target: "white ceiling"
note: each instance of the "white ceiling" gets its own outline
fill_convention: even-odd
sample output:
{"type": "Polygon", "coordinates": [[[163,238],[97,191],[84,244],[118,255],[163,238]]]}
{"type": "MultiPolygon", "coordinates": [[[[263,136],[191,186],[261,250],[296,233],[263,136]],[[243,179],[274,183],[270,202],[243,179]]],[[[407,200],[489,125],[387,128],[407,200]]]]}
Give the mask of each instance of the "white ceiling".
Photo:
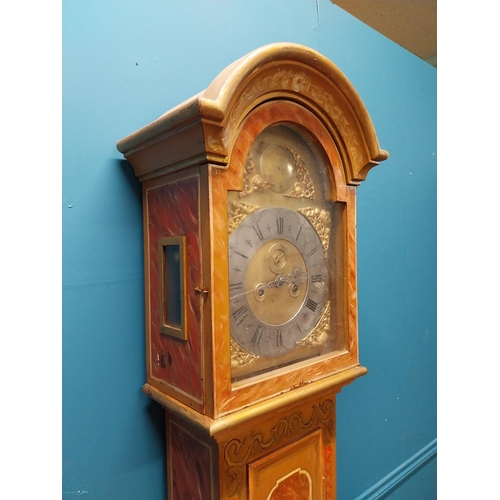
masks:
{"type": "Polygon", "coordinates": [[[437,0],[330,0],[335,4],[396,43],[437,68],[437,0]]]}

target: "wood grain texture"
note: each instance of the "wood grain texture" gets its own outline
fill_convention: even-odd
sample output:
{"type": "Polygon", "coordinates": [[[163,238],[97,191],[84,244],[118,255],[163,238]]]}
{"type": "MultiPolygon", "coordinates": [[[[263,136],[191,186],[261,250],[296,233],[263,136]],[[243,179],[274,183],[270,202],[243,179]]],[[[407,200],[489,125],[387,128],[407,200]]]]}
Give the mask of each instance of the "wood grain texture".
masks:
{"type": "Polygon", "coordinates": [[[358,343],[358,310],[357,287],[357,272],[356,249],[356,188],[348,185],[347,192],[348,199],[346,216],[347,220],[346,263],[347,270],[346,271],[347,281],[346,279],[348,313],[347,317],[348,325],[347,331],[348,337],[347,341],[348,349],[354,359],[359,360],[358,343]]]}
{"type": "Polygon", "coordinates": [[[214,465],[211,447],[181,426],[167,418],[167,428],[168,432],[167,441],[167,450],[169,485],[169,497],[173,500],[183,500],[188,498],[192,500],[206,500],[215,499],[213,494],[216,486],[213,475],[214,465]]]}

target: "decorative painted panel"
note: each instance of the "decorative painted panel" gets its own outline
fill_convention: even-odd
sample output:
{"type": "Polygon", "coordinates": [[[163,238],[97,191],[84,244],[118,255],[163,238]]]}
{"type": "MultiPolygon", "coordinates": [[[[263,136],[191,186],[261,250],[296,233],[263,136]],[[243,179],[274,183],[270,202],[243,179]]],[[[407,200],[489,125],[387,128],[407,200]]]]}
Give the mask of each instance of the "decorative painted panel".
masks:
{"type": "Polygon", "coordinates": [[[149,216],[147,240],[149,255],[149,332],[149,375],[159,383],[166,383],[175,390],[179,391],[197,400],[202,401],[201,348],[201,328],[200,297],[195,291],[195,286],[200,282],[201,270],[199,212],[199,176],[193,176],[158,185],[145,186],[147,212],[149,216]],[[185,279],[187,289],[185,295],[187,303],[184,308],[187,319],[187,340],[177,339],[162,332],[162,306],[159,261],[159,242],[166,237],[183,237],[185,241],[186,274],[185,279]]]}

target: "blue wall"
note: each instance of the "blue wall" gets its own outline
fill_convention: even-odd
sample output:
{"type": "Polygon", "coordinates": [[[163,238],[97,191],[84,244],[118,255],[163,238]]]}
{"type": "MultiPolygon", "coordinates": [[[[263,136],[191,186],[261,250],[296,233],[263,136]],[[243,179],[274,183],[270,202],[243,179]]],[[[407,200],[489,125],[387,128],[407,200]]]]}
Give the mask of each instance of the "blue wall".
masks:
{"type": "MultiPolygon", "coordinates": [[[[388,160],[373,170],[358,190],[359,325],[361,362],[370,373],[344,389],[338,398],[338,500],[354,500],[390,474],[436,439],[436,70],[325,0],[253,0],[249,2],[222,0],[119,1],[63,0],[63,498],[165,500],[163,411],[140,391],[145,380],[141,188],[130,167],[114,147],[117,141],[206,87],[225,66],[259,46],[276,41],[298,42],[318,50],[339,66],[356,88],[371,115],[381,146],[392,154],[388,160]]],[[[432,459],[391,494],[398,499],[431,499],[436,497],[436,459],[432,459]]]]}

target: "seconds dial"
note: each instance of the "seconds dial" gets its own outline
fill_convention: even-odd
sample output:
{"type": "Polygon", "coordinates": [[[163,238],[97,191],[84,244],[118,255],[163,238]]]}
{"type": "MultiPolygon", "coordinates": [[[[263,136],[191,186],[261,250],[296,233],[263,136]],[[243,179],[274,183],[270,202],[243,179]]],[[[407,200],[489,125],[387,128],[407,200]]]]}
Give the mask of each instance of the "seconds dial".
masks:
{"type": "Polygon", "coordinates": [[[229,274],[231,335],[236,342],[248,352],[265,357],[279,356],[293,349],[298,341],[306,337],[318,322],[329,294],[328,273],[322,244],[314,228],[306,218],[295,211],[282,208],[267,208],[256,212],[246,218],[233,233],[229,241],[229,274]]]}

